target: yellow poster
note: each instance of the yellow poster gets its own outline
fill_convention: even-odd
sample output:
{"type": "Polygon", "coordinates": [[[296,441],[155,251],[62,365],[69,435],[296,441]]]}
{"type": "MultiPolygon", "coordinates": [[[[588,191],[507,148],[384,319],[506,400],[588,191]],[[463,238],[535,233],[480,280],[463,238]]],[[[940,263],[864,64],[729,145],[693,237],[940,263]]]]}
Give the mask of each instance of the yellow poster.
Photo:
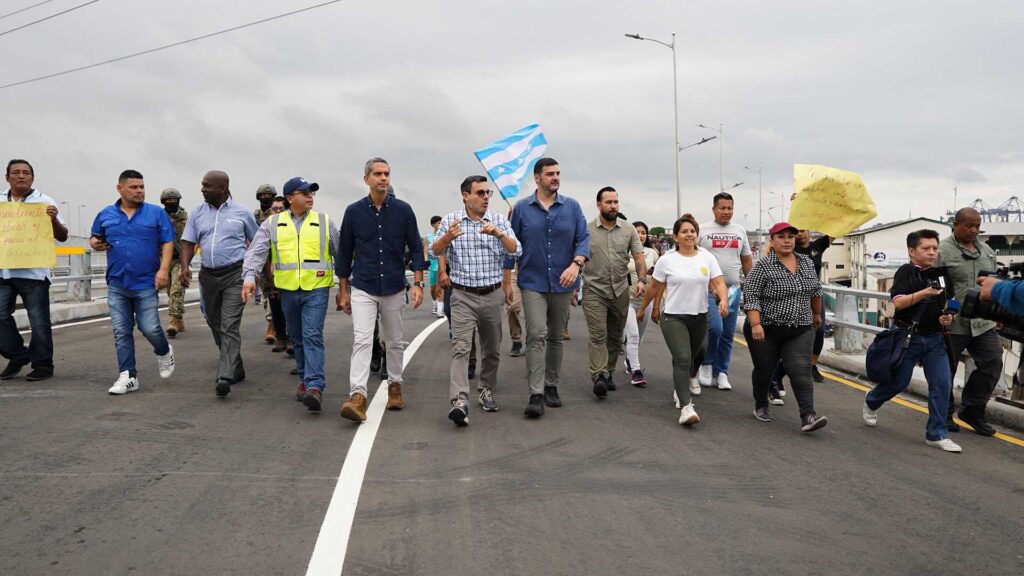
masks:
{"type": "Polygon", "coordinates": [[[794,164],[794,181],[795,197],[791,206],[789,222],[798,228],[816,231],[835,237],[841,237],[878,216],[875,205],[859,173],[818,165],[794,164]]]}
{"type": "Polygon", "coordinates": [[[0,204],[0,268],[6,269],[29,268],[53,268],[57,262],[51,220],[46,213],[47,204],[39,203],[5,202],[0,204]]]}

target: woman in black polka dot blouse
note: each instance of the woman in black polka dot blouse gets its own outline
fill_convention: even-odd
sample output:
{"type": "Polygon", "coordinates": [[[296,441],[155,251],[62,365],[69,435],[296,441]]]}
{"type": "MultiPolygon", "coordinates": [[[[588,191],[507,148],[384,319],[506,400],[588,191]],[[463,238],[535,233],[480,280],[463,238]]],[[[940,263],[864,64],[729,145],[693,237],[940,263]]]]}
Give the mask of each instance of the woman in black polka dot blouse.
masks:
{"type": "Polygon", "coordinates": [[[808,257],[794,252],[797,229],[786,222],[779,222],[770,229],[770,252],[759,259],[745,279],[743,288],[746,316],[744,332],[754,366],[753,385],[755,405],[754,416],[760,421],[771,422],[768,393],[771,376],[781,357],[789,374],[793,391],[800,409],[801,428],[802,432],[811,432],[826,426],[827,418],[817,416],[814,410],[811,359],[815,331],[820,322],[821,288],[812,260],[808,257]]]}

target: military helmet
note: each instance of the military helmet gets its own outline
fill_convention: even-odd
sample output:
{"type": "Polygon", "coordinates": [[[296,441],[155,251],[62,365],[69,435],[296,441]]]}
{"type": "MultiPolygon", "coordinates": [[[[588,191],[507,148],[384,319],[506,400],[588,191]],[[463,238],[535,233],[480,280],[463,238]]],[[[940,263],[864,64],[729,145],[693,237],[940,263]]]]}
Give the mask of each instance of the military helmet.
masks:
{"type": "Polygon", "coordinates": [[[270,184],[262,184],[257,188],[256,195],[258,199],[261,195],[268,194],[275,196],[277,196],[276,188],[270,184]]]}
{"type": "Polygon", "coordinates": [[[169,199],[176,199],[180,200],[182,198],[181,194],[177,189],[173,188],[168,188],[163,190],[160,196],[160,201],[162,202],[169,199]]]}

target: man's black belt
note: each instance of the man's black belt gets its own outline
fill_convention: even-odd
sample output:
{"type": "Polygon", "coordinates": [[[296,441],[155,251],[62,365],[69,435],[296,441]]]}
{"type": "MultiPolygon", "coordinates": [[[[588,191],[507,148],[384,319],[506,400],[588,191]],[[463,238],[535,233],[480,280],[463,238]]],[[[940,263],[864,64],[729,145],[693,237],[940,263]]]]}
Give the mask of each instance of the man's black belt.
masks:
{"type": "Polygon", "coordinates": [[[211,273],[218,273],[230,270],[234,268],[240,267],[244,264],[244,259],[235,263],[221,267],[216,268],[212,267],[201,266],[201,269],[207,271],[211,273]]]}
{"type": "Polygon", "coordinates": [[[480,287],[475,287],[465,286],[452,282],[452,288],[462,291],[479,295],[485,295],[490,293],[502,286],[500,282],[492,285],[480,287]]]}

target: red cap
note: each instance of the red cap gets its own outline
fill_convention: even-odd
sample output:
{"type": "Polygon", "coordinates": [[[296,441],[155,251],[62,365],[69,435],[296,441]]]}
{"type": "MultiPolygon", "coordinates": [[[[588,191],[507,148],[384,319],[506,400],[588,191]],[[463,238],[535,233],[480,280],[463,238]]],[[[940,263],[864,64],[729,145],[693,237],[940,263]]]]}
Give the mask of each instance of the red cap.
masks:
{"type": "Polygon", "coordinates": [[[771,227],[769,231],[769,235],[772,236],[787,229],[792,230],[793,233],[799,233],[799,229],[792,225],[787,222],[781,221],[775,224],[771,227]]]}

